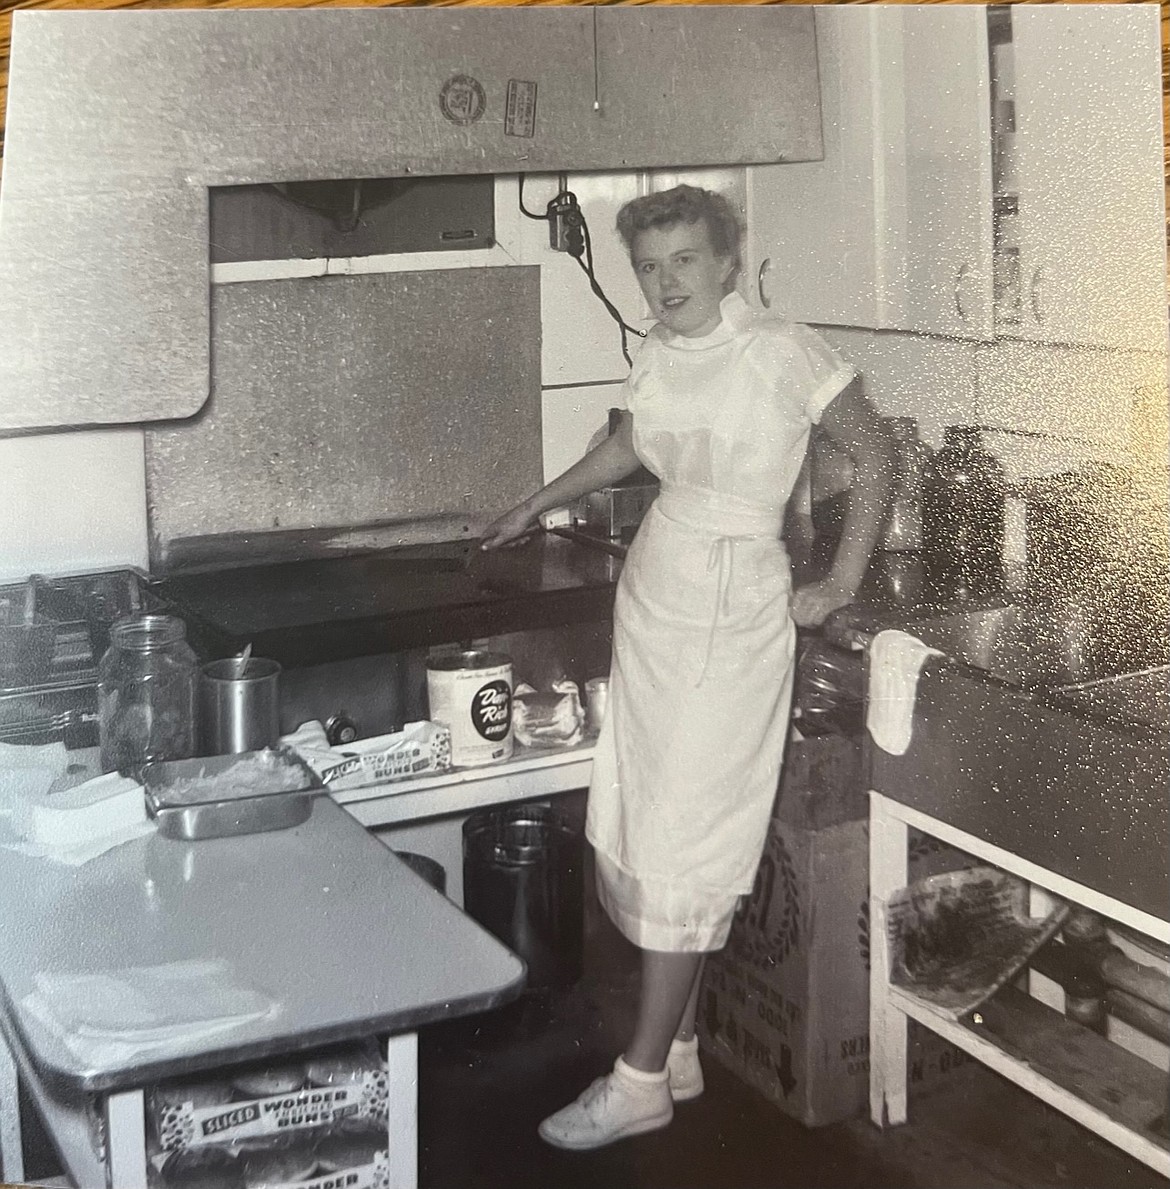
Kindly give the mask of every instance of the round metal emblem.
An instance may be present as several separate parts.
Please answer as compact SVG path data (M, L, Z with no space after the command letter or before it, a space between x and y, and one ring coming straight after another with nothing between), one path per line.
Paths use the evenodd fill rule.
M454 75L443 85L440 95L440 108L445 118L452 123L463 126L471 124L481 118L486 108L486 97L483 87L475 78L464 75Z

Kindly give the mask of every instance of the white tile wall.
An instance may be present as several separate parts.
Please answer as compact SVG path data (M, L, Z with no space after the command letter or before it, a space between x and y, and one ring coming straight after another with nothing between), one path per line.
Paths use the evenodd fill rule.
M975 344L899 332L825 326L816 328L861 373L865 391L882 415L916 417L921 438L935 449L941 444L946 425L974 423L976 417Z
M1099 446L1103 457L1120 456L1128 449L1133 409L1140 389L1165 390L1166 363L1161 357L1124 351L1053 346L1023 342L1003 341L979 349L979 402L984 423L1059 438L1072 438Z
M542 383L563 384L622 379L629 370L621 353L620 329L592 289L584 270L570 255L550 249L548 224L523 217L520 229L521 261L541 266L542 314ZM627 173L568 174L568 188L576 195L590 231L595 274L602 289L629 324L640 326L645 315L644 302L614 223L619 207L639 194L639 174ZM541 213L559 190L557 175L532 175L525 180L524 199L527 210Z
M866 393L883 415L916 417L923 440L937 449L948 424L979 424L998 427L1006 432L985 434L985 444L1003 463L1009 480L1053 474L1096 460L1129 462L1133 447L1135 405L1140 393L1165 393L1166 362L1152 355L1116 350L1063 347L1004 340L987 345L899 332L825 326L815 328L861 372Z
M0 582L19 580L33 572L49 575L147 564L146 507L142 432L135 428L61 432L0 439Z
M542 394L543 445L544 453L544 479L546 483L557 477L581 458L590 447L595 437L606 430L608 422L608 408L620 404L621 384L603 384L560 389L546 389Z

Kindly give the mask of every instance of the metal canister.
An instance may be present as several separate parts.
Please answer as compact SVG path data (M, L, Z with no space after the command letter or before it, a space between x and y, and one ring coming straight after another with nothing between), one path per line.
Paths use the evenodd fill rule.
M511 658L505 654L473 650L432 655L427 661L427 685L431 720L446 726L451 730L451 762L454 767L471 767L510 758L513 750L512 711L513 678Z
M214 660L202 666L199 688L199 733L202 754L211 756L256 751L276 746L279 742L279 682L282 669L278 661L252 656L242 668L238 657Z

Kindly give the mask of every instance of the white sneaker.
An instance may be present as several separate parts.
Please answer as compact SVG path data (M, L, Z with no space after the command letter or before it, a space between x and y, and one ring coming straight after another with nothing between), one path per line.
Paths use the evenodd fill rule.
M696 1036L687 1041L673 1040L670 1047L667 1063L669 1089L674 1102L690 1101L699 1097L704 1091L704 1080L698 1053L698 1041Z
M596 1080L572 1103L544 1120L539 1127L539 1135L548 1143L568 1150L588 1150L604 1146L620 1139L665 1127L674 1116L667 1071L655 1074L632 1069L619 1056L612 1073Z

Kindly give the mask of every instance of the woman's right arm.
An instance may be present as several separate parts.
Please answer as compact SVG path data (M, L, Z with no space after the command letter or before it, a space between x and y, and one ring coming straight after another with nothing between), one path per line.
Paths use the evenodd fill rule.
M601 442L563 474L489 525L484 533L480 548L493 549L517 541L531 533L537 526L540 515L554 508L567 506L587 494L618 482L636 470L641 463L633 449L632 416L625 411L616 431Z

